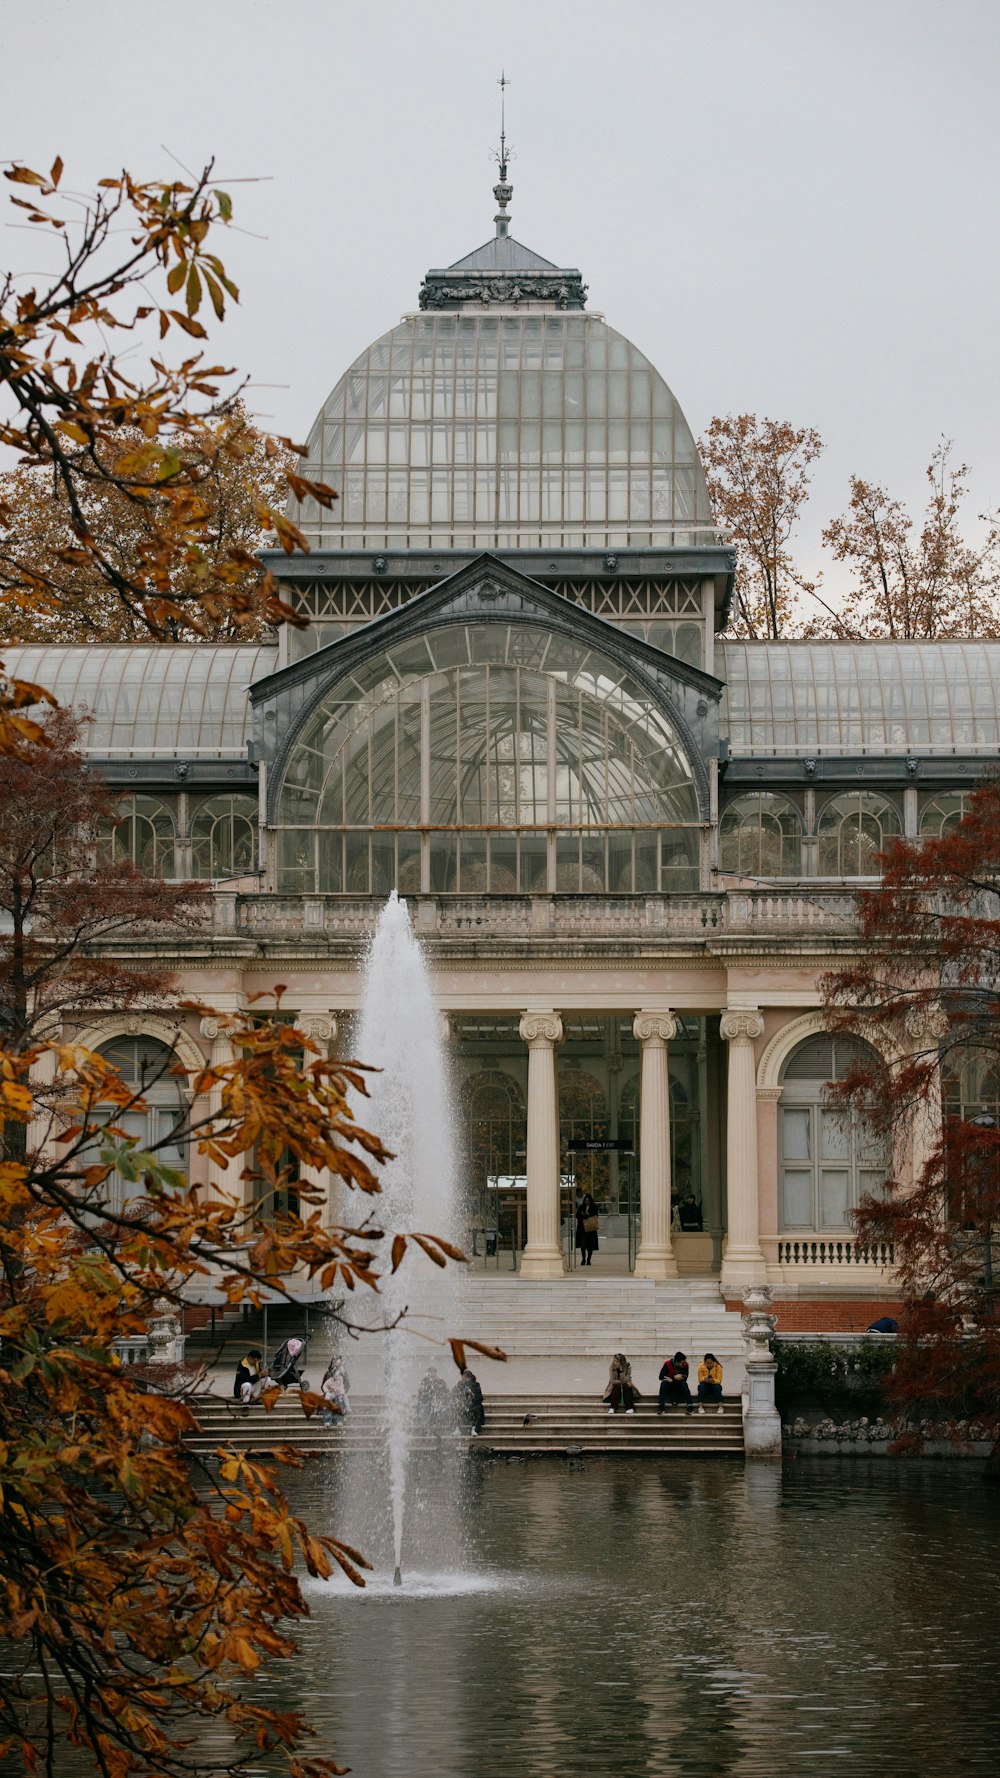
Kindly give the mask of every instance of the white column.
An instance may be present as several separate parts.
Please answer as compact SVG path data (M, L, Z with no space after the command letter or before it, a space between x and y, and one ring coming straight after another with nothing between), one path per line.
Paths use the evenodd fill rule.
M759 1230L756 1075L753 1043L763 1033L763 1020L757 1009L728 1009L721 1018L720 1033L729 1045L727 1113L727 1177L728 1237L722 1265L721 1283L724 1290L740 1291L745 1284L766 1282L766 1265L759 1243Z
M640 1243L635 1266L636 1278L663 1279L677 1277L677 1267L670 1240L671 1208L670 1118L668 1044L676 1036L676 1020L672 1012L639 1012L634 1019L633 1032L641 1047L640 1108Z
M521 1017L519 1033L529 1048L526 1162L527 1190L527 1242L521 1261L521 1276L526 1279L551 1279L563 1276L564 1264L560 1240L559 1195L559 1129L556 1048L563 1038L562 1020L556 1012L530 1012Z

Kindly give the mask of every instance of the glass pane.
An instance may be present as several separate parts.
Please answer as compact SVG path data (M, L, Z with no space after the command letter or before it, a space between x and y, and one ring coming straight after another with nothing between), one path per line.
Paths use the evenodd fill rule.
M813 1177L811 1172L786 1169L783 1174L782 1187L782 1226L786 1228L797 1228L810 1229L814 1226Z
M823 1160L848 1161L850 1156L850 1128L848 1120L841 1112L827 1109L821 1109L820 1158Z
M812 1114L810 1108L785 1108L782 1113L783 1129L783 1154L786 1161L810 1161L812 1156L811 1138L812 1134Z
M845 1228L848 1224L849 1196L849 1176L847 1170L820 1169L820 1228Z
M547 839L545 834L527 834L520 837L520 891L525 894L538 894L547 892Z

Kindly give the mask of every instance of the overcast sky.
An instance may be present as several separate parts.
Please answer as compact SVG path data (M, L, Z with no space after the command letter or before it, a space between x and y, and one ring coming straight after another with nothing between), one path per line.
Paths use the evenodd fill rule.
M997 348L998 3L994 0L515 0L492 8L465 0L283 0L173 0L168 8L96 0L0 0L6 54L0 156L47 167L58 150L75 189L124 166L141 178L175 172L170 153L192 168L214 155L221 180L257 175L262 183L232 187L239 225L226 257L243 297L216 348L253 379L252 404L273 428L303 437L324 397L357 352L414 306L423 271L458 258L491 235L501 66L509 73L508 138L514 143L512 233L548 258L582 269L594 307L649 355L671 385L697 435L713 414L750 410L817 426L825 443L799 553L816 566L821 525L843 507L851 471L878 479L919 508L926 462L941 433L972 466L977 505L1000 503ZM4 228L4 262L30 267L40 249L26 232Z

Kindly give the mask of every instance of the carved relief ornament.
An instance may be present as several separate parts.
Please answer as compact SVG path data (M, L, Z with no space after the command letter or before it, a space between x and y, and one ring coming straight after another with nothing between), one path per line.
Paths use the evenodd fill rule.
M519 1034L522 1040L529 1045L548 1048L560 1044L563 1040L564 1032L561 1017L556 1012L530 1012L522 1016L519 1027Z
M633 1035L641 1043L659 1042L668 1043L676 1037L677 1029L677 1020L672 1011L640 1012L635 1016L633 1024Z
M750 1041L757 1039L763 1034L764 1022L760 1012L755 1009L729 1009L722 1016L720 1024L721 1036L728 1041L737 1041L743 1039Z

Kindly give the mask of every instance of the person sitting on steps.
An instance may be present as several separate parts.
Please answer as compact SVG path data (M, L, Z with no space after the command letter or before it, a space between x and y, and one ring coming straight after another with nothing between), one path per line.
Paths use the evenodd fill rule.
M722 1367L715 1355L707 1351L698 1369L698 1397L699 1403L698 1414L705 1414L705 1402L718 1402L717 1412L721 1415L725 1412L722 1403Z
M241 1401L244 1409L248 1408L251 1402L259 1399L263 1383L262 1365L263 1355L259 1348L251 1348L240 1361L236 1369L233 1390L233 1397Z
M665 1361L659 1373L659 1389L658 1414L662 1416L667 1405L685 1405L688 1414L693 1413L693 1403L688 1381L689 1365L685 1354L678 1350L672 1358Z
M608 1414L612 1416L620 1407L627 1414L634 1414L634 1405L639 1396L639 1392L633 1384L630 1363L625 1353L619 1353L614 1356L610 1366L608 1386L602 1399L609 1403Z

